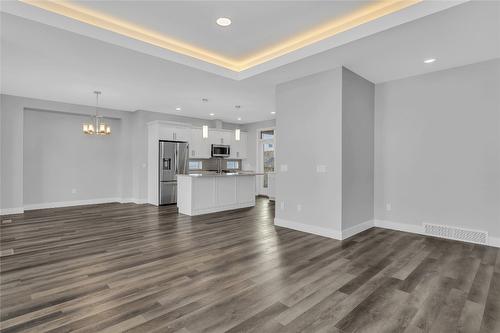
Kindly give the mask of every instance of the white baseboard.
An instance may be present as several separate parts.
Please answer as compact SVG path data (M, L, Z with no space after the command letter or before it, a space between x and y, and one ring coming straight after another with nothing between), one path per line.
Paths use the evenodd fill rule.
M147 203L147 199L128 198L122 198L117 202L124 203L128 203L143 204Z
M488 239L488 245L494 247L500 248L500 238L498 237L493 237L489 236Z
M276 218L274 220L274 225L300 231L317 235L321 236L335 239L340 240L342 239L342 232L338 230L326 228L307 224Z
M5 215L20 214L24 213L24 209L23 207L19 207L17 208L8 208L0 209L0 215Z
M99 199L79 200L71 201L55 202L35 204L25 205L24 210L44 209L51 208L55 208L75 206L86 205L101 204L105 203L120 202L122 198L103 198Z
M356 225L352 227L342 230L342 239L346 239L366 230L371 228L374 227L374 220L369 220L362 223Z

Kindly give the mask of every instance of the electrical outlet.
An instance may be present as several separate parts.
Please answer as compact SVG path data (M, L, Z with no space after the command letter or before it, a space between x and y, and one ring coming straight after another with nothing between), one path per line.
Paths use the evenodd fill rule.
M283 210L285 209L285 205L284 201L281 201L280 204L280 210L284 211Z
M392 210L392 206L391 203L387 203L386 206L386 211L391 211Z
M77 193L77 189L73 188L71 191L72 194L76 194Z
M302 208L301 204L298 204L297 207L297 212L301 212Z

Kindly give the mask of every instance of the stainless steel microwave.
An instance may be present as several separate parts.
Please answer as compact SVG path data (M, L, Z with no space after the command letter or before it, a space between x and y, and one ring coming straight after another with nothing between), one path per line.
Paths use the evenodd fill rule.
M220 145L212 144L211 152L211 156L214 157L229 157L230 155L230 146L228 145Z

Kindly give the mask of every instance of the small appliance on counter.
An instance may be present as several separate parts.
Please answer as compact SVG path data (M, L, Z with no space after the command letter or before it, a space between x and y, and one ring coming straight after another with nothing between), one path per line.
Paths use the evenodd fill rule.
M177 202L177 174L188 174L188 167L189 145L187 142L171 141L159 141L159 205L173 204Z

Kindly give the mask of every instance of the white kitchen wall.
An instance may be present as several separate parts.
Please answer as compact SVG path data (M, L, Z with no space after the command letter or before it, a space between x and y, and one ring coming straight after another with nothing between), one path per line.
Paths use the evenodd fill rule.
M423 222L463 227L487 231L494 237L500 237L500 59L484 62L376 85L375 132L375 217L405 230L420 230Z
M278 131L276 146L276 164L278 172L276 176L276 224L295 229L340 238L341 234L342 200L341 182L342 116L342 67L309 76L278 85L276 92L276 105L277 113L276 124Z
M374 98L375 84L343 67L342 78L342 230L351 229L355 232L360 230L358 226L363 223L369 226L373 223L374 177Z

